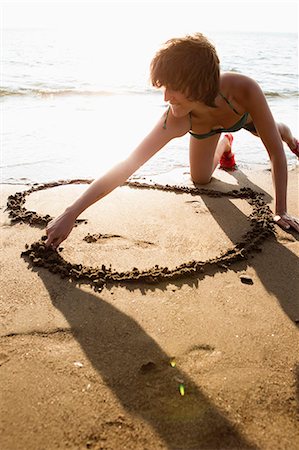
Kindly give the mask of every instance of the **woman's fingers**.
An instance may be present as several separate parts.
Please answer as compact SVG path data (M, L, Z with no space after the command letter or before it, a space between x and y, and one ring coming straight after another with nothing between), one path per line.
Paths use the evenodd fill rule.
M47 239L45 242L45 246L55 249L67 238L71 231L75 223L75 219L67 214L63 213L55 219L51 220L47 226L45 232L46 230Z
M50 234L48 234L48 237L46 241L45 240L45 244L47 247L51 247L55 249L57 248L61 241L59 238L55 238L54 235Z
M52 245L54 240L54 235L52 231L51 233L51 226L52 220L47 226L45 231L47 236L47 240L45 241L45 245L48 247Z
M299 221L297 218L293 217L288 214L284 214L282 215L278 215L274 216L274 221L282 228L286 230L290 230L290 228L292 228L299 232Z
M274 220L276 224L280 226L281 228L286 229L290 229L290 226L287 221L286 221L281 217L283 216L277 215L275 217L274 215Z
M65 238L59 233L58 235L58 231L57 229L55 233L55 228L51 229L51 223L47 226L46 230L47 240L45 241L45 245L48 247L53 247L51 248L56 249Z
M292 218L292 222L291 225L298 233L299 231L299 220L296 218Z

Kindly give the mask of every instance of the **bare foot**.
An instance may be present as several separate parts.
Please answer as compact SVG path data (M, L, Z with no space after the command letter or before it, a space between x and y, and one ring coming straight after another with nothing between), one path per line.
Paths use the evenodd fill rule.
M229 134L225 134L223 139L224 139L226 143L226 147L225 148L224 153L228 153L228 154L231 153L231 149L233 140L233 136L230 132ZM225 155L227 156L229 155Z
M290 142L286 142L291 151L299 158L299 142L296 138L292 138L294 139L289 143Z
M299 157L299 144L298 140L294 137L289 127L283 123L279 123L278 125L278 129L280 133L282 139L288 146L291 151L298 157Z

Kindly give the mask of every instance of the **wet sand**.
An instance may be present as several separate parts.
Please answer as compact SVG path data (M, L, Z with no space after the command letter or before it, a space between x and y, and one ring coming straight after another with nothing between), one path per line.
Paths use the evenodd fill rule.
M193 186L187 174L174 184L175 172L166 181L156 177L148 187L138 180L120 188L83 213L72 233L56 252L45 248L43 238L46 223L65 208L86 186L86 180L76 180L38 186L1 186L1 326L0 330L1 446L6 449L275 449L296 450L299 446L299 327L299 296L298 233L281 231L271 220L272 196L271 175L268 171L218 172L208 187ZM289 212L298 216L298 168L289 172Z

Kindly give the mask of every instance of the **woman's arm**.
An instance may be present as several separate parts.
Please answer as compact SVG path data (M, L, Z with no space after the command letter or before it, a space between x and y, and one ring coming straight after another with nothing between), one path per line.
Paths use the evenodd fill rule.
M249 113L254 123L256 129L269 155L272 168L272 175L275 193L275 213L277 223L284 228L288 228L292 227L299 231L299 224L298 220L287 215L287 163L281 137L276 124L269 107L264 94L258 84L250 78L244 77L243 103L244 107Z
M57 248L63 240L65 240L70 233L78 216L90 206L124 183L132 174L172 139L183 135L189 130L189 123L187 118L178 119L169 114L167 121L167 129L163 128L165 117L165 113L153 129L130 155L126 160L122 161L100 178L94 181L81 196L60 215L49 223L46 229L47 236L46 245Z

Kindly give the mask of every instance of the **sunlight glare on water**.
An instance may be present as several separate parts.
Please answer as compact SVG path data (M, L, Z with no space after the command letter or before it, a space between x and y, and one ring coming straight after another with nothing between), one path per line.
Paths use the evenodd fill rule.
M247 74L258 81L265 93L276 120L286 122L298 136L298 63L296 55L296 34L219 32L218 25L222 24L227 10L218 5L220 22L210 21L211 5L178 3L150 2L145 9L143 4L132 2L88 3L71 7L64 1L59 3L54 1L46 9L35 3L34 9L20 6L17 16L11 7L12 18L20 25L3 33L3 72L1 91L3 122L1 136L3 153L1 162L2 178L6 183L26 179L32 182L77 177L98 177L127 156L148 133L166 108L162 94L151 87L149 80L149 64L156 51L167 39L196 31L203 32L216 45L221 61L221 70ZM164 173L177 168L189 171L188 150L189 135L172 141L138 171L138 175ZM269 160L262 143L249 133L242 130L235 134L234 147L239 165L268 164ZM287 150L287 159L293 163L296 157ZM212 22L215 31L207 31Z

